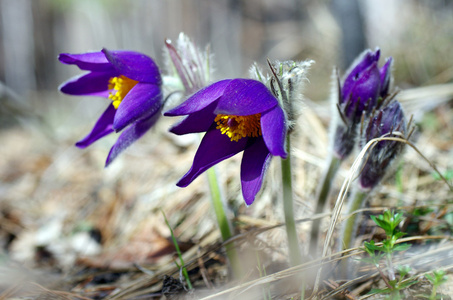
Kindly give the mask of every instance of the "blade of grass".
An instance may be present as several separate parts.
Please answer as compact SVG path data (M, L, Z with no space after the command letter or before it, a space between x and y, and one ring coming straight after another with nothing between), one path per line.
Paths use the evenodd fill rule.
M187 285L190 291L193 288L186 268L185 267L184 261L182 257L182 253L181 252L177 241L171 226L170 225L168 221L164 212L162 211L161 211L163 215L165 222L170 231L172 239L180 261L180 265L179 265L182 270L182 273L186 280Z

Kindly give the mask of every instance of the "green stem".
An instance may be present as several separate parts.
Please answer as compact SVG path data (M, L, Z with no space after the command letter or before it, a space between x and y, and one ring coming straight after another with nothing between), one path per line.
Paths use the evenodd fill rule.
M342 246L342 250L346 250L352 247L354 240L355 234L357 230L357 225L358 225L356 221L359 213L352 214L361 208L363 202L368 194L362 191L357 191L352 194L354 200L350 203L348 211L348 215L351 215L346 221L343 231L342 238L340 241ZM341 271L343 275L347 276L348 266L348 259L343 259L341 265Z
M351 248L353 244L353 238L355 234L357 226L356 221L359 214L357 213L349 217L346 222L343 232L343 241L342 239L343 250ZM353 201L350 205L348 211L348 216L361 208L363 201L368 194L362 191L356 191Z
M430 296L429 298L430 300L434 300L436 299L437 291L437 285L433 285L432 291Z
M190 291L193 288L189 277L188 272L185 266L184 260L183 260L181 251L180 250L179 245L175 236L173 230L168 221L163 211L162 212L163 216L166 224L170 231L173 243L177 252L178 256L180 260L180 264L179 265L175 262L178 267L182 269L183 276L185 277L187 285Z
M219 228L221 233L222 239L224 242L230 239L232 236L229 222L225 213L224 204L222 200L222 196L220 190L219 184L217 178L216 172L214 167L207 170L207 174L211 195L212 204L215 212ZM226 252L228 258L233 272L234 278L239 279L244 275L239 259L237 252L233 243L229 243L225 244Z
M328 196L335 176L338 170L341 163L341 160L331 154L327 170L324 175L321 186L318 193L317 200L317 204L315 214L319 214L323 213L325 208ZM313 255L317 254L317 249L320 230L321 223L322 219L315 219L312 224L311 234L310 237L309 252Z
M298 237L295 224L293 199L292 178L291 166L290 151L288 151L288 157L281 160L282 177L283 191L283 199L284 211L289 250L290 262L291 266L295 266L302 263L302 259L299 246ZM288 133L287 138L287 149L290 149L290 138Z
M387 253L387 258L388 274L389 280L391 281L395 280L395 271L393 265L392 259L392 255L391 253Z

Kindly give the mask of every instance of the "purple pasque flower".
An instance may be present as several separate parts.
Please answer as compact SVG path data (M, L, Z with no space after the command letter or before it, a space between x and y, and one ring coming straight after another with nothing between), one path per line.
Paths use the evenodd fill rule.
M391 163L402 151L405 144L401 142L384 140L377 143L368 151L368 155L362 166L359 178L360 187L364 190L371 190L381 181L388 169ZM406 122L403 110L398 101L393 101L379 110L369 118L368 122L365 126L365 130L362 130L362 138L361 145L362 147L372 139L382 137L397 137L402 138L406 131ZM399 132L399 134L394 133Z
M107 167L119 154L148 131L155 123L160 115L163 99L161 88L162 81L158 67L152 59L141 53L129 51L111 51L104 49L98 52L91 52L79 54L72 54L64 53L60 54L58 59L65 64L73 64L89 72L80 76L72 78L62 84L59 88L61 92L72 95L87 95L104 97L111 100L107 108L97 121L92 130L86 137L76 143L78 148L85 148L101 138L113 132L122 132L118 139L109 152L106 162Z
M379 106L379 100L385 98L389 92L391 80L391 72L392 58L387 58L386 63L379 69L378 64L380 56L380 49L374 51L366 50L360 55L350 67L341 83L339 81L338 91L337 108L340 115L339 121L336 127L334 138L334 146L335 154L341 159L346 158L352 151L354 147L356 138L356 128L363 115L368 116L375 108Z
M202 173L214 165L244 150L241 166L241 178L242 194L247 205L251 205L261 187L264 175L271 157L276 155L286 159L285 141L287 132L287 124L284 111L279 105L278 101L263 83L250 79L227 79L215 83L200 90L180 105L168 111L163 115L170 116L177 116L186 115L188 116L169 130L174 133L180 135L189 133L206 132L195 155L192 167L180 180L177 185L184 188Z

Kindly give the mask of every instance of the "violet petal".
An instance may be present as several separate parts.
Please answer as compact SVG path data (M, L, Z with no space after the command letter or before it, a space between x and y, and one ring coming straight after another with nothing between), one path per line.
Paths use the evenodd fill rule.
M220 99L217 107L215 111L216 114L236 115L241 116L251 115L263 112L275 107L278 103L278 101L272 94L264 84L258 81L250 79L234 79L229 83Z
M120 74L124 76L137 81L142 82L150 83L160 85L162 81L158 67L154 61L149 57L143 54L138 52L128 51L108 51L106 48L101 51L104 53L108 60Z
M380 96L383 97L387 95L389 90L391 78L391 70L393 61L392 57L389 57L384 65L380 70L380 74L381 86Z
M139 120L127 128L123 131L118 139L111 149L108 155L105 166L106 167L122 152L133 143L140 138L156 123L160 116L160 113L157 113L146 119Z
M380 50L378 49L374 52L368 49L361 54L352 64L348 71L345 73L346 77L342 86L342 99L345 100L352 90L355 83L362 75L374 62L378 62L380 55Z
M180 135L191 133L205 132L209 129L213 122L216 116L213 112L218 103L214 102L204 109L194 113L190 114L177 124L173 126L169 131L175 134Z
M82 70L97 71L109 71L109 70L113 71L113 66L110 64L105 56L105 54L99 51L100 52L90 52L79 54L61 53L58 58L61 63L68 64L74 64Z
M100 117L94 126L92 130L86 137L79 141L75 144L78 148L82 148L82 149L87 147L99 139L113 132L114 131L112 125L116 110L111 103Z
M196 178L202 173L214 165L236 154L245 149L248 139L244 138L236 142L232 142L227 135L221 134L220 130L215 129L215 124L205 134L195 155L191 169L183 176L177 184L180 187L186 187Z
M357 108L357 117L360 117L362 113L366 108L367 103L370 106L366 109L369 111L376 105L377 100L380 90L380 75L379 70L377 67L377 63L375 62L366 70L358 80L355 85L352 91L351 95L352 107L354 108L357 102L360 101ZM351 112L347 112L347 116L350 116Z
M114 119L113 128L118 132L128 125L140 119L148 117L156 113L161 109L162 103L162 93L160 87L154 84L144 83L140 82L134 86L125 97L120 104L118 108Z
M266 112L262 113L260 122L264 141L271 154L275 156L279 156L283 158L287 158L287 153L285 149L286 135L287 130L285 118L283 110L277 105L277 106L270 110Z
M229 79L219 81L204 88L194 94L181 104L178 106L164 113L165 116L178 116L190 114L201 110L205 108L212 103L222 96L226 87L233 80Z
M89 72L91 73L84 74L80 76L74 77L61 84L59 88L60 91L66 94L75 95L88 95L97 96L108 97L109 93L108 87L109 79L118 75L113 72Z
M270 160L271 156L262 138L258 138L252 145L244 150L241 166L241 179L242 193L245 201L247 205L251 205L260 189L263 181L263 178Z

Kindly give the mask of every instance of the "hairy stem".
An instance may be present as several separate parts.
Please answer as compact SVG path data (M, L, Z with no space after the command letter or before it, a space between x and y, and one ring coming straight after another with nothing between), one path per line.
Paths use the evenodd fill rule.
M283 200L284 210L286 229L288 241L290 261L291 266L295 266L302 263L302 259L300 251L297 232L295 224L294 214L293 195L292 183L291 160L291 155L289 150L288 151L288 157L281 160L282 177L283 191ZM290 149L290 138L288 133L287 138L287 148Z
M333 181L341 163L341 160L331 154L329 160L328 167L325 173L323 178L322 183L318 192L316 209L314 214L319 214L323 213L326 205L327 200ZM320 227L322 219L315 219L312 224L311 234L310 236L309 253L313 255L317 254L317 249L320 231Z
M224 242L231 238L232 236L229 222L226 215L224 207L224 203L217 178L215 167L213 167L207 170L207 174L211 195L212 204L215 212L219 228L221 233L222 239ZM237 279L241 278L243 275L242 269L236 249L234 243L227 243L225 246L227 256L229 260L234 277Z
M395 279L395 272L392 260L392 255L391 253L387 253L387 258L388 276L390 281L396 280Z
M356 191L355 193L351 194L352 198L353 198L349 205L348 212L349 217L346 221L342 234L340 241L340 243L342 246L342 250L346 250L352 247L357 229L358 225L356 221L359 214L354 212L360 209L368 193L361 191ZM343 259L341 265L341 271L342 275L347 276L348 272L348 259Z

